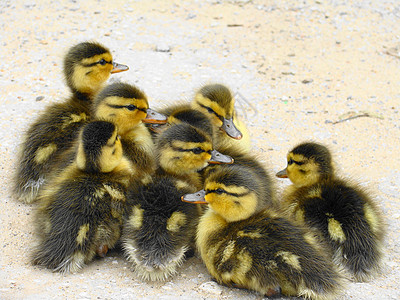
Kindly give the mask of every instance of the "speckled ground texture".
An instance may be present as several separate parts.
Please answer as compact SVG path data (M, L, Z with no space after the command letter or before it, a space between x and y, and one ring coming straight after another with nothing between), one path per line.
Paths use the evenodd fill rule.
M349 283L340 299L399 299L400 265L400 113L400 9L398 0L348 1L272 1L120 1L4 1L0 1L0 103L1 107L0 138L1 193L0 210L0 299L7 299L261 299L257 293L223 287L214 283L197 256L189 259L174 278L165 282L143 282L134 276L129 265L119 253L112 252L104 259L94 261L77 274L63 275L32 266L28 260L34 241L32 211L34 207L17 202L10 191L17 153L24 132L47 105L64 99L68 93L61 70L63 56L69 47L84 40L97 40L111 49L116 61L130 65L130 71L112 76L112 80L120 79L136 85L146 91L153 109L180 100L190 100L195 90L205 83L220 82L229 86L236 95L238 112L247 124L252 138L254 151L272 174L284 167L286 152L298 142L311 139L328 145L334 153L339 173L360 182L373 196L386 216L387 232L383 273L379 277L367 283ZM278 194L287 183L277 180Z

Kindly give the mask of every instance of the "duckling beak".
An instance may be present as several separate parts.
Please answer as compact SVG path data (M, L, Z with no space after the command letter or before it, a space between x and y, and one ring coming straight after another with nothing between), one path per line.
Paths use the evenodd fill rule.
M182 202L186 202L196 204L207 204L206 200L205 202L205 197L206 193L204 189L194 193L190 194L186 194L181 197Z
M236 127L233 122L233 118L229 119L224 118L223 120L223 124L221 128L221 129L227 133L230 137L238 140L242 138L242 134Z
M113 74L123 72L129 70L129 67L127 65L119 64L115 62L113 62L113 69L111 70L111 74Z
M162 124L166 124L168 119L168 117L167 116L149 108L148 107L146 118L142 120L143 123Z
M277 173L276 174L277 177L282 178L288 178L287 171L287 169L286 168L282 170Z
M221 153L216 150L212 150L211 153L211 158L208 163L211 164L232 164L234 163L234 159L231 156L225 155Z

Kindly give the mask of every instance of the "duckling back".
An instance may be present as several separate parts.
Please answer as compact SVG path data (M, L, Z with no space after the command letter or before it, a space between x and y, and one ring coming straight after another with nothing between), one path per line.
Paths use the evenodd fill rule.
M310 186L297 189L287 196L284 204L289 208L289 212L299 221L319 233L330 247L335 263L344 266L357 281L364 281L368 279L379 271L382 255L382 246L384 234L382 217L377 207L362 190L353 186L349 186L347 182L340 180L327 180Z
M180 197L186 193L194 192L194 188L186 183L170 176L156 176L150 184L132 187L128 195L129 208L125 221L121 240L125 254L130 262L132 262L135 274L144 280L165 280L178 271L178 267L182 264L188 251L193 251L195 230L197 224L199 211L196 206L180 202Z
M76 158L73 162L50 179L38 196L39 205L34 218L37 227L38 245L33 252L32 262L60 272L75 272L91 261L96 254L104 256L109 248L113 248L121 235L122 218L126 208L125 203L127 188L129 184L132 172L130 164L122 155L122 148L115 127L112 123L101 121L96 121L85 126L82 132Z

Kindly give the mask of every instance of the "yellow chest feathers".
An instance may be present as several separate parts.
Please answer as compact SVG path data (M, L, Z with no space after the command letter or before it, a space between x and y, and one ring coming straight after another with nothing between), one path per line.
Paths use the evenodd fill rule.
M149 131L145 126L143 123L139 123L134 129L129 132L128 132L124 138L134 143L135 143L136 146L142 150L147 153L153 153L154 149L154 144L152 140L151 135Z
M227 222L220 216L210 209L208 209L205 213L200 219L197 232L197 237L196 241L197 247L200 252L202 258L205 263L212 273L213 260L220 245L220 242L212 245L209 244L209 240L210 236L216 234L220 231L227 226ZM221 239L221 243L225 240Z

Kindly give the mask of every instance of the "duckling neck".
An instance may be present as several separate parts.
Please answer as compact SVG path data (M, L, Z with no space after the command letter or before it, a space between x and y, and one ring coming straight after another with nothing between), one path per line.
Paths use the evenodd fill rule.
M200 218L199 224L197 228L197 236L196 240L197 246L200 252L200 254L203 259L207 259L207 253L205 252L207 248L207 242L211 236L220 231L224 229L228 224L225 219L220 216L209 207L208 207L207 211Z

